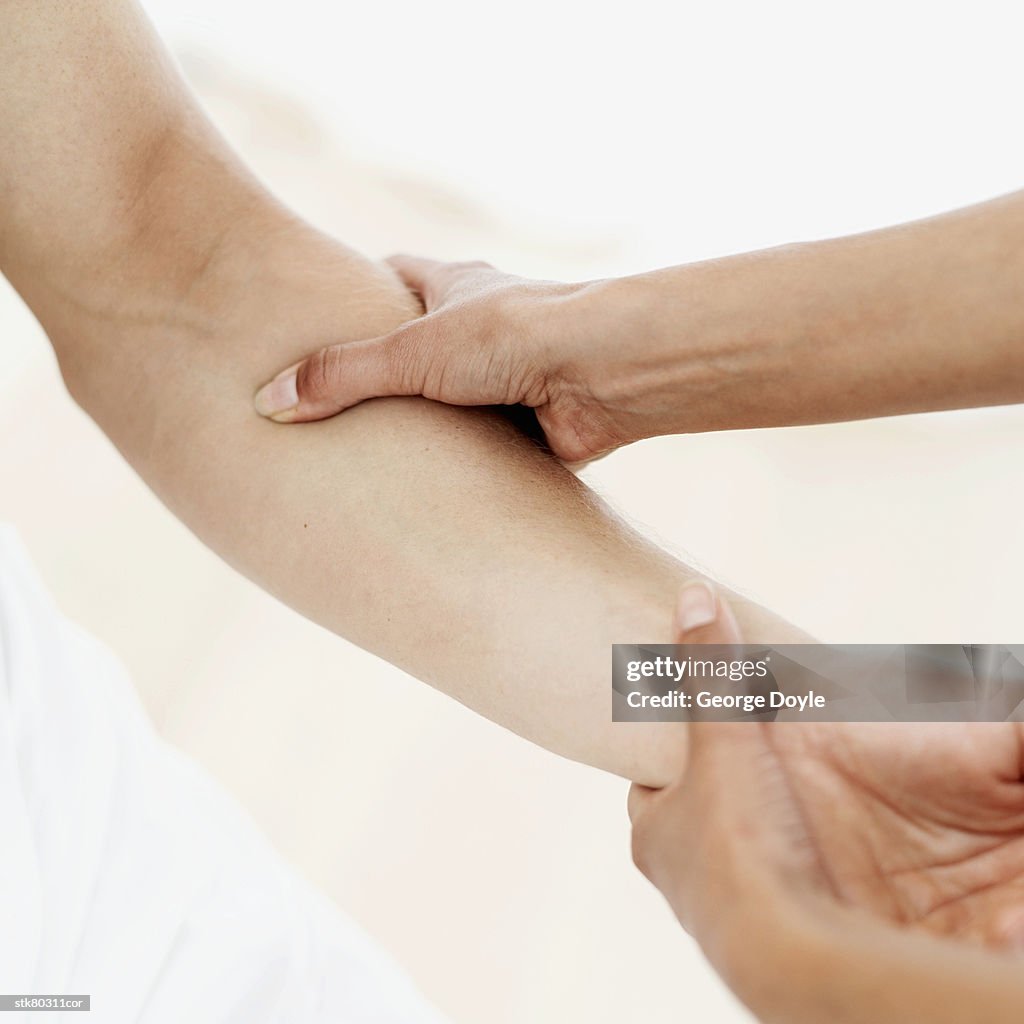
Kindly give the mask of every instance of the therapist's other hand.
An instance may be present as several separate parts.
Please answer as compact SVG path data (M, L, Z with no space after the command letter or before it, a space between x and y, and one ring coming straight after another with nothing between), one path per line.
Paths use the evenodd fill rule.
M802 948L837 934L837 922L866 921L888 933L916 929L999 949L1024 949L1024 738L1018 724L695 722L689 727L690 749L684 777L660 791L634 786L629 794L636 863L666 897L674 912L728 980L750 980L770 963L783 970L787 936L799 935ZM677 642L736 643L740 639L729 611L702 582L684 589Z
M602 284L570 284L522 279L504 273L484 263L449 263L398 255L388 261L409 288L421 298L427 314L382 337L327 347L281 373L255 396L258 412L280 422L301 422L328 418L364 400L385 395L419 395L454 405L524 405L534 409L551 451L567 462L582 462L651 433L644 412L623 387L627 374L623 341L613 322L599 312L591 293Z
M638 867L667 899L681 924L697 939L719 969L731 954L726 944L748 926L747 915L778 912L795 894L832 892L800 802L772 740L770 727L760 722L693 722L688 726L689 750L685 774L673 785L657 790L633 784L627 805L633 826L633 857ZM680 594L676 643L739 644L742 639L731 610L703 580L685 586Z

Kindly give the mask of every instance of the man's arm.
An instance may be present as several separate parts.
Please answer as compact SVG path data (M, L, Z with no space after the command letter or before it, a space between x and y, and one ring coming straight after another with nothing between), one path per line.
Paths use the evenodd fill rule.
M575 478L495 415L453 409L418 399L377 400L327 423L287 429L262 420L252 411L252 392L274 371L324 344L383 333L419 311L392 274L315 231L278 205L245 170L198 110L136 5L126 0L67 5L50 0L5 0L0 6L0 266L45 326L70 390L164 501L228 562L303 613L534 741L569 756L656 786L674 776L681 750L676 727L613 724L610 720L610 643L662 639L668 632L675 592L688 570L625 527ZM735 602L746 636L775 643L798 638L796 630L754 605Z

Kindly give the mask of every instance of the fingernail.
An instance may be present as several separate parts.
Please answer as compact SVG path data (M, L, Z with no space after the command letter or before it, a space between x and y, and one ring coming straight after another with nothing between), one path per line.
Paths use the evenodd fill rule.
M296 369L288 369L258 390L254 398L254 405L259 414L278 422L289 422L294 419L298 404Z
M714 593L710 585L702 581L697 581L684 587L680 594L676 610L677 625L680 632L685 633L710 625L717 617L717 607Z

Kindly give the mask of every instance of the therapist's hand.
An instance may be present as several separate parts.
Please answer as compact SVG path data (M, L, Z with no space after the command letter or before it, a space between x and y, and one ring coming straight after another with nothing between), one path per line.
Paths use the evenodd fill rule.
M885 972L916 979L911 987L893 990L906 1004L921 1005L943 988L943 977L959 977L965 992L993 966L1003 957L978 958L966 945L1013 951L1024 949L1024 796L1021 728L1015 724L816 723L696 722L689 727L690 749L684 777L659 791L634 786L629 794L636 863L664 894L679 919L729 983L764 1019L869 1021L1006 1019L998 1006L975 1018L947 993L951 1016L889 1012L876 1003ZM741 639L728 609L701 583L685 589L677 642L736 643ZM857 1013L814 1003L830 985L850 986L849 996L830 995ZM815 1004L814 1012L801 1016L796 1007ZM1018 1017L1024 1006L1024 988L1015 1004ZM925 932L967 943L939 942ZM972 969L966 980L955 972Z
M554 452L567 462L583 461L640 438L677 433L814 423L1024 401L1024 292L1024 192L943 216L849 238L794 245L577 285L520 280L481 264L446 264L404 257L391 261L395 270L422 299L428 314L383 337L329 347L281 375L257 395L257 410L283 422L325 418L374 396L416 394L458 405L519 404L532 406Z
M525 405L534 409L552 452L569 463L596 457L632 440L659 432L653 421L654 402L631 393L628 382L636 376L627 336L619 323L629 309L602 300L603 283L569 284L515 278L483 263L447 263L399 255L387 261L423 303L427 314L382 337L327 347L285 371L258 392L255 405L262 414L283 423L324 419L367 399L385 395L419 395L456 405Z

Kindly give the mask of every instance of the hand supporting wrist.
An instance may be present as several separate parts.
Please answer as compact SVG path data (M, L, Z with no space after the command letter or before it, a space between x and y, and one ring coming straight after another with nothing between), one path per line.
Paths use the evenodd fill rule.
M816 927L811 919L788 908L782 909L769 900L761 904L744 906L742 915L733 913L733 920L722 928L716 946L702 948L724 981L743 1003L765 1024L802 1024L801 1010L814 1003L807 992L822 981L814 966L817 958L829 956L825 929Z
M718 966L728 984L764 1024L815 1024L826 1019L834 1024L899 1024L912 1019L938 1024L961 1024L965 1021L1006 1024L1019 1021L1024 994L1016 958L971 944L933 936L907 926L883 922L842 905L823 903L816 907L792 905L780 912L762 912L762 907L750 907L732 929Z

